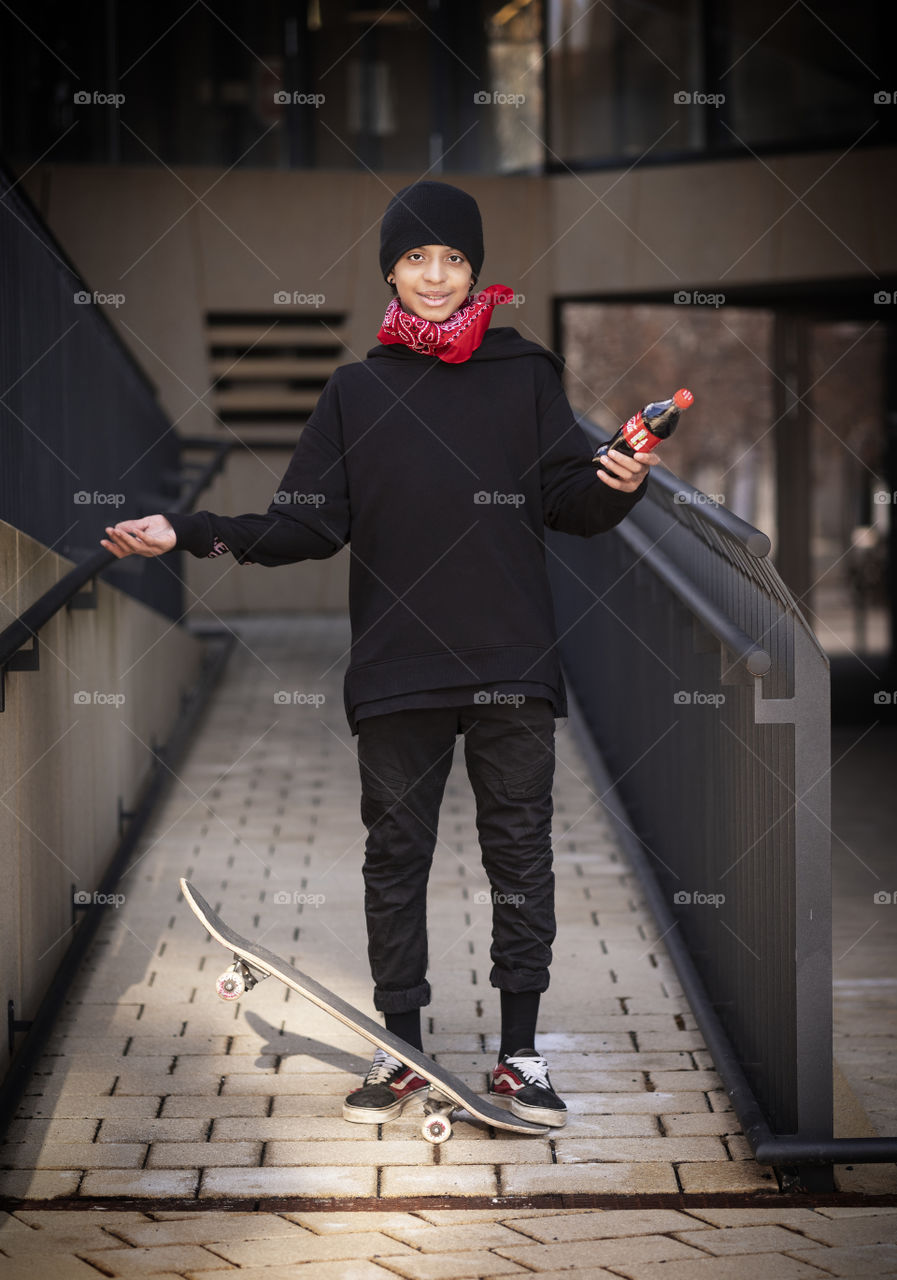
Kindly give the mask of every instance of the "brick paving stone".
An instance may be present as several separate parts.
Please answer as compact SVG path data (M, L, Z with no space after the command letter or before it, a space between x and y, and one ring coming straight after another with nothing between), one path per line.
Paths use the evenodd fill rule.
M420 1134L415 1141L374 1140L371 1135L374 1126L358 1125L367 1135L368 1141L331 1141L326 1143L311 1141L271 1141L267 1143L264 1160L265 1166L296 1165L350 1165L369 1166L403 1164L408 1165L429 1165L433 1163L434 1146L423 1139Z
M596 1114L674 1114L687 1113L710 1114L706 1097L702 1092L657 1092L634 1090L622 1093L584 1093L565 1097L569 1115Z
M203 1174L199 1194L201 1199L208 1199L235 1196L269 1197L298 1196L320 1197L327 1196L354 1196L371 1197L377 1195L377 1169L372 1167L320 1166L305 1168L288 1168L282 1167L209 1169Z
M28 1099L27 1116L38 1119L53 1118L60 1120L67 1118L90 1118L95 1119L131 1116L136 1117L151 1117L156 1115L161 1099L159 1095L131 1096L86 1095L75 1094L58 1100ZM21 1106L19 1114L24 1113Z
M195 1143L204 1141L211 1121L204 1118L147 1118L103 1120L95 1141L103 1143L140 1142L146 1143L161 1142L174 1142Z
M388 1229L390 1236L424 1253L487 1250L503 1245L522 1245L526 1242L517 1231L497 1222L454 1223L442 1225L425 1225L419 1222L411 1226L394 1226Z
M225 1118L215 1119L209 1141L231 1141L253 1137L266 1142L277 1141L344 1141L371 1140L377 1129L377 1125L366 1125L347 1122L341 1117L320 1117L314 1116L298 1117L271 1116L260 1118ZM395 1121L390 1121L383 1132L391 1139L400 1135ZM412 1128L408 1126L408 1135L419 1130L420 1117Z
M657 1136L650 1138L623 1138L591 1139L557 1136L556 1142L557 1159L559 1164L590 1162L623 1161L704 1161L719 1163L726 1159L725 1148L717 1137L667 1138Z
M45 1119L18 1119L11 1122L5 1132L5 1143L16 1144L29 1142L92 1142L99 1121L93 1118L66 1118L54 1119Z
M381 1257L399 1257L411 1255L412 1250L405 1244L377 1231L317 1235L295 1227L291 1235L282 1234L270 1239L258 1239L242 1241L232 1240L214 1244L215 1251L224 1259L238 1266L283 1265L306 1262L358 1258L374 1261Z
M0 1196L15 1199L29 1198L47 1200L75 1195L82 1175L80 1170L51 1171L21 1170L0 1171Z
M729 1192L756 1190L778 1191L777 1179L769 1166L761 1166L752 1162L730 1162L712 1163L683 1163L676 1166L684 1193Z
M73 1224L86 1224L117 1227L124 1223L129 1224L150 1220L146 1214L136 1210L79 1209L74 1220L71 1210L58 1210L42 1206L37 1209L16 1209L15 1217L41 1231L67 1236L77 1228Z
M532 1274L514 1262L483 1251L456 1252L440 1257L429 1255L408 1255L401 1258L389 1258L388 1265L395 1275L404 1277L408 1280L459 1280L469 1277L520 1275Z
M536 1167L505 1165L501 1167L501 1188L504 1196L554 1193L611 1193L622 1195L656 1192L676 1193L679 1189L672 1164L646 1163L633 1164L614 1163Z
M651 1079L656 1089L664 1091L704 1091L719 1090L721 1086L720 1078L715 1071L699 1070L684 1071L679 1072L669 1071L651 1072Z
M498 1189L495 1170L491 1165L479 1166L459 1165L451 1166L442 1165L438 1166L393 1166L382 1168L380 1193L382 1197L451 1195L470 1196L495 1195Z
M84 1260L93 1263L102 1274L126 1277L131 1276L156 1275L160 1270L173 1273L190 1271L201 1274L208 1271L221 1268L221 1258L200 1246L191 1244L160 1245L152 1248L120 1248L116 1250L99 1252L83 1251Z
M378 1230L392 1234L396 1228L418 1228L423 1225L420 1216L402 1211L355 1211L341 1212L333 1211L288 1212L281 1215L282 1219L295 1223L317 1234L327 1235L337 1232L354 1233Z
M261 1142L212 1143L206 1142L156 1142L151 1145L146 1167L152 1169L168 1169L189 1168L194 1169L217 1166L243 1166L258 1165L262 1149Z
M155 1222L143 1221L115 1226L116 1234L132 1246L148 1247L163 1244L208 1244L213 1246L225 1240L265 1240L283 1236L302 1235L302 1228L298 1225L274 1213L238 1213L194 1212L182 1217Z
M706 1257L685 1261L639 1264L620 1264L614 1269L630 1280L745 1280L757 1274L757 1262L749 1256L729 1256L725 1257ZM823 1280L825 1274L794 1259L778 1254L767 1254L762 1257L763 1280Z
M302 1075L257 1075L238 1072L225 1075L223 1094L229 1096L237 1094L298 1095L326 1095L342 1099L354 1083L354 1076L351 1084L345 1074L321 1073Z
M897 1242L897 1219L894 1215L866 1217L862 1220L832 1220L819 1217L811 1223L801 1226L802 1233L812 1240L834 1247L842 1247Z
M144 1160L147 1148L146 1144L130 1143L34 1143L28 1142L0 1148L2 1165L25 1169L119 1168L123 1169L140 1167Z
M198 1170L91 1170L86 1173L80 1188L81 1198L104 1197L138 1197L146 1199L176 1197L193 1197L199 1180Z
M62 1280L97 1280L98 1272L96 1268L69 1253L51 1254L40 1255L40 1270L38 1274L56 1277ZM34 1259L22 1257L3 1262L3 1280L35 1280L36 1273Z
M792 1226L802 1229L815 1223L819 1214L825 1214L829 1211L822 1207L817 1210L806 1208L790 1208L770 1206L761 1208L740 1208L690 1207L688 1212L692 1217L704 1220L710 1225L718 1227L738 1227L752 1225L778 1224L784 1226Z
M547 1215L544 1219L525 1219L515 1221L515 1229L542 1243L599 1239L646 1234L666 1234L695 1228L694 1218L674 1210L652 1209L609 1210L588 1210L579 1215L556 1218ZM707 1231L712 1232L708 1224Z
M539 1219L550 1217L570 1216L590 1212L584 1209L567 1209L537 1210L530 1208L523 1209L503 1208L499 1210L463 1208L464 1209L421 1209L416 1212L416 1216L435 1225L442 1225L456 1223L466 1224L474 1221L505 1222L521 1218L530 1219Z
M881 1206L820 1206L815 1210L816 1214L829 1218L897 1215L897 1207Z
M67 1230L48 1230L32 1228L19 1223L23 1232L14 1236L0 1229L0 1250L11 1257L33 1256L49 1253L59 1253L67 1249L82 1254L88 1250L121 1249L121 1241L106 1233L101 1226L89 1223L81 1223L76 1215L69 1214L70 1222Z
M544 1271L538 1271L538 1280L570 1280L572 1276L577 1280L618 1280L621 1273L617 1271L613 1272L601 1267L585 1266L587 1267L578 1267L572 1271L568 1269ZM493 1280L494 1273L482 1276L482 1280Z
M202 1280L395 1280L396 1272L382 1267L373 1262L357 1259L350 1260L318 1261L307 1264L298 1264L282 1267L273 1267L218 1270L200 1272Z
M677 1231L677 1238L714 1254L760 1254L790 1251L806 1244L804 1237L779 1225L755 1225L739 1227L726 1227L713 1230L704 1229L699 1231Z
M620 1268L624 1270L637 1263L668 1262L687 1259L692 1263L705 1256L697 1249L665 1235L644 1235L583 1241L566 1241L549 1244L535 1244L524 1246L497 1246L497 1252L534 1270L574 1268L581 1264Z
M823 1273L846 1277L873 1275L897 1276L897 1244L870 1244L844 1247L788 1250L789 1257L819 1268Z
M267 1115L268 1098L262 1096L240 1095L226 1097L206 1094L201 1096L173 1095L165 1098L161 1113L161 1118L199 1118L208 1120L214 1117L263 1117Z
M500 1163L529 1164L538 1163L551 1165L551 1151L548 1138L502 1136L485 1142L479 1141L465 1141L453 1132L452 1138L441 1147L440 1161L445 1165ZM552 1135L559 1130L551 1130Z
M699 1136L741 1134L740 1126L734 1112L699 1112L680 1114L663 1114L662 1119L665 1132L670 1136Z

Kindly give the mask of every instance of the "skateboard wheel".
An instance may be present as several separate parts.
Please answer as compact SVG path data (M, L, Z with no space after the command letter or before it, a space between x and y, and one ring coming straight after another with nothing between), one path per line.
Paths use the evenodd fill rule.
M438 1114L426 1117L421 1127L421 1132L427 1141L434 1144L444 1142L451 1136L452 1130L451 1120L447 1116Z
M226 1001L238 1000L245 992L246 986L242 973L237 966L232 966L218 977L216 984L216 992L219 998Z

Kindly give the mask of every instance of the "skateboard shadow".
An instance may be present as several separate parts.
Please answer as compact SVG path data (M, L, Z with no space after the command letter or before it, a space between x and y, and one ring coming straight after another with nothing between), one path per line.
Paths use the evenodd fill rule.
M327 1068L347 1071L364 1076L370 1066L370 1054L366 1057L330 1045L298 1032L282 1031L253 1010L243 1010L244 1021L254 1034L265 1040L258 1052L263 1055L278 1055L282 1058L293 1056L304 1056L314 1058ZM265 1064L263 1059L254 1065L261 1066Z

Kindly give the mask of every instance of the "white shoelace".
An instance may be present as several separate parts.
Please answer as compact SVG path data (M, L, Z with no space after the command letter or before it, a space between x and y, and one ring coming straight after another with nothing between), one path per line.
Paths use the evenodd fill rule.
M506 1060L524 1079L529 1084L535 1084L550 1088L548 1077L548 1064L546 1059L540 1056L534 1057L513 1057L509 1056Z
M377 1047L372 1064L366 1075L364 1083L366 1086L384 1083L397 1066L401 1066L400 1061L382 1049Z

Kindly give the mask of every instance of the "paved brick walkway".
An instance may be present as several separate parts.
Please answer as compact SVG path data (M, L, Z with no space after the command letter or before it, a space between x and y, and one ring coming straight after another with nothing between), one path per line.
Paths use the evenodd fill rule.
M349 630L344 619L239 620L242 639L188 759L121 886L126 901L106 920L1 1151L0 1195L49 1202L2 1220L0 1250L13 1260L3 1276L34 1275L34 1257L60 1275L212 1274L238 1267L247 1275L459 1277L523 1274L653 1277L737 1276L736 1258L762 1251L767 1277L897 1273L897 1218L891 1211L821 1209L536 1211L524 1197L560 1193L634 1194L777 1191L773 1174L753 1161L666 956L593 792L569 728L559 727L554 836L560 928L550 990L543 999L538 1040L571 1113L567 1127L533 1140L457 1122L451 1142L436 1149L419 1138L420 1106L383 1127L351 1126L340 1118L341 1101L370 1061L368 1043L270 979L233 1008L214 998L214 979L228 961L178 897L177 877L185 873L229 921L373 1014L366 958L360 870L364 845L355 746L344 717L341 693ZM431 1003L425 1019L425 1047L482 1092L497 1048L498 997L488 983L490 914L460 738L441 816L430 898ZM521 1197L521 1209L480 1209L391 1212L397 1198ZM341 1201L332 1212L240 1213L276 1197ZM52 1211L52 1199L127 1200L128 1209ZM377 1198L384 1204L378 1215L350 1209ZM158 1201L184 1201L184 1212L158 1212Z

